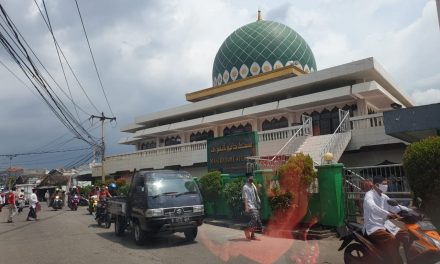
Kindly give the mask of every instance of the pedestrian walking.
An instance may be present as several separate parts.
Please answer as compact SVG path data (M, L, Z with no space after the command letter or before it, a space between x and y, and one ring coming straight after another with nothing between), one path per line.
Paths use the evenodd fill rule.
M29 206L30 209L26 220L29 221L30 221L30 218L35 218L33 219L38 220L37 217L37 208L39 204L39 202L36 193L36 189L33 189L30 197Z
M262 225L260 217L260 211L259 213L261 201L258 195L257 189L253 181L253 175L249 173L246 174L247 180L242 189L242 198L244 202L245 213L250 216L250 220L244 232L247 239L252 240L258 240L255 235L255 232L262 231Z
M21 189L18 195L18 213L20 214L23 210L25 206L25 196L24 189Z
M44 196L48 206L49 206L50 194L48 189L45 193L45 196Z
M16 213L16 201L15 196L16 186L12 187L12 191L10 191L8 198L8 202L7 200L9 210L8 221L6 222L11 223L13 222L13 217Z

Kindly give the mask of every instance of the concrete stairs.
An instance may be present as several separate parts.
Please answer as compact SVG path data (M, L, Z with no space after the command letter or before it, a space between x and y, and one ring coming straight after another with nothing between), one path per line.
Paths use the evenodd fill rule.
M329 134L327 135L311 136L306 139L301 146L297 149L296 153L302 153L310 155L313 160L315 164L321 164L323 152L324 148L331 139L333 135ZM336 133L335 136L334 141L338 147L332 148L334 153L332 153L334 158L333 159L334 162L337 162L340 158L348 145L351 139L351 131L347 132L341 133Z
M323 149L328 142L332 136L332 134L327 135L311 136L306 139L296 152L297 153L303 152L302 153L310 155L314 162L321 164L321 158Z

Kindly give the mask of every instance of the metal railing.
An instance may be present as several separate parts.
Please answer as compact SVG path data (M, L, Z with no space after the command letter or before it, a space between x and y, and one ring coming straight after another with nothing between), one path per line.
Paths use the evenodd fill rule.
M266 167L271 167L275 169L280 166L286 161L285 157L293 154L299 147L303 141L299 142L299 140L296 141L294 140L300 137L307 137L313 134L312 123L312 119L310 116L302 115L302 125L297 127L295 132L289 139L281 148L277 153L269 158L269 157L256 156L246 157L247 161L247 167L248 173L256 168L257 163L264 163ZM260 134L260 139L262 135L264 132ZM284 151L287 149L286 153Z
M407 206L411 204L412 198L411 190L404 170L402 164L392 164L388 165L369 166L345 168L344 177L344 188L345 195L346 217L347 219L360 218L363 214L363 200L366 192L370 190L373 184L372 181L375 176L382 176L388 183L388 191L385 193L391 198L397 200L403 205Z
M349 111L341 110L340 108L339 113L339 118L340 122L338 126L335 130L327 144L323 148L321 155L321 164L324 164L324 154L328 152L332 153L334 155L334 159L337 160L342 153L346 147L348 143L351 138L351 131L350 122Z

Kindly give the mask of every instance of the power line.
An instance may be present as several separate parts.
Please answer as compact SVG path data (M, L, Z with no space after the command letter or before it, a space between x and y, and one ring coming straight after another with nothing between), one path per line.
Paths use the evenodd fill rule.
M55 36L53 32L52 26L50 20L46 6L45 1L43 0L43 6L46 14L47 22L39 6L36 1L37 0L34 0L36 6L37 6L40 13L43 19L46 23L52 36L59 61L63 74L69 93L71 100L72 98L72 102L74 101L73 98L68 80L66 76L66 75L63 64L61 60L60 53L57 44ZM73 103L74 108L78 118L80 120L77 108L75 103Z
M76 5L83 29L87 42L89 49L93 62L95 70L97 74L102 91L108 106L113 117L114 116L115 116L112 110L110 105L106 94L102 83L94 57L89 40L87 34L84 23L82 17L77 0L75 0Z
M33 155L41 154L58 153L69 152L83 150L90 149L90 147L86 148L72 149L65 150L53 151L35 152L22 153L6 154L0 154L0 157L8 157L12 156L14 157L18 156Z
M57 95L52 94L53 91L49 84L37 69L20 39L20 36L24 42L41 65L59 88L64 92L47 70L38 58L35 53L23 37L9 17L1 4L0 3L0 8L3 15L2 18L8 26L11 32L14 36L14 39L7 31L2 24L1 26L9 37L28 61L29 65L25 62L13 47L7 40L3 34L1 34L1 42L11 57L19 66L33 85L34 87L52 111L67 128L81 139L92 145L96 145L92 137L79 123L68 110L67 108ZM44 92L50 98L46 98L34 82L34 81L42 88ZM84 138L77 128L86 135L88 139ZM93 140L91 142L87 139Z
M88 101L95 110L99 112L98 108L96 106L92 101L85 90L74 71L66 57L58 42L55 37L51 26L48 17L48 21L47 22L42 12L37 3L36 3L42 17L45 23L53 37L55 44L57 48L57 52L59 51L63 57L70 71L74 77L79 86L86 97ZM91 115L87 113L86 113L89 117ZM47 11L46 9L46 13L47 15ZM73 100L71 101L74 103ZM74 104L75 105L77 106L78 105Z

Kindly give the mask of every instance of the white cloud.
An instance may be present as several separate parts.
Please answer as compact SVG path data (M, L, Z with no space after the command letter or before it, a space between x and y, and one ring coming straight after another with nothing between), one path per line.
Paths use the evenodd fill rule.
M206 1L200 0L178 1L134 1L81 1L80 5L96 61L110 102L120 125L133 122L135 117L185 103L184 93L208 87L211 83L212 65L216 52L228 35L238 28L255 20L257 8L262 8L263 17L283 23L293 28L308 42L314 53L318 69L334 66L367 57L375 57L405 91L419 104L435 102L439 94L440 77L438 72L440 37L434 0L368 0L354 1L350 0L284 1ZM0 66L0 77L2 81L0 104L4 110L0 117L0 122L11 124L15 133L0 131L0 141L3 153L13 153L18 145L26 152L23 142L30 142L36 146L49 142L64 129L44 104ZM52 23L58 40L87 93L100 110L110 114L97 79L74 4L47 0ZM51 38L32 1L8 1L3 4L26 38L58 82L64 87L64 80ZM116 143L123 135L118 128L106 127L108 152L113 153L129 149ZM68 77L76 101L90 114L98 114L88 102L70 73ZM0 60L7 62L4 52L0 48ZM88 115L81 115L81 119L86 119Z
M436 103L440 103L440 88L438 89L430 89L423 91L416 91L410 96L413 98L417 105L427 104Z

